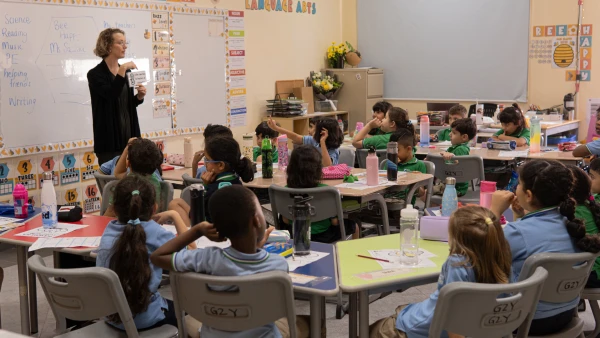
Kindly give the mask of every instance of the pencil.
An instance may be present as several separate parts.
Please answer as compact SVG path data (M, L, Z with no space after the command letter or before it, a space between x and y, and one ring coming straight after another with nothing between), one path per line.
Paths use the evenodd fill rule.
M385 262L388 262L389 264L389 260L381 259L368 256L360 255L356 255L359 257L369 259Z

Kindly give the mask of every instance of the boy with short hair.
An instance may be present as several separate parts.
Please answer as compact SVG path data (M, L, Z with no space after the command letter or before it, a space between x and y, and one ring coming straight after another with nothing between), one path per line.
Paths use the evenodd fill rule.
M273 149L272 156L272 163L278 163L277 140L278 135L279 137L279 132L274 130L269 127L266 121L262 121L256 128L255 131L256 136L257 146L253 148L253 162L262 162L262 142L264 138L270 138Z
M477 130L477 128L473 120L469 118L463 118L453 122L451 126L451 140L452 146L448 148L446 152L439 153L444 157L445 160L450 160L455 156L465 156L470 154L469 141L475 137ZM464 196L468 190L469 182L462 182L460 183L456 183L457 196Z
M218 125L208 124L203 133L204 139L204 144L206 144L210 138L218 136L224 136L233 137L232 131L227 127L222 125ZM192 176L200 180L202 175L206 170L205 166L198 168L198 163L203 159L204 155L204 148L194 154L192 165Z
M413 152L416 142L413 132L405 128L398 128L390 137L390 142L398 142L398 163L394 163L388 160L387 160L385 168L390 168L397 167L398 172L417 172L426 173L426 168L425 163L417 159ZM405 199L409 189L404 189L406 190L389 193L383 196L387 199ZM417 197L421 196L425 192L421 188L413 198L411 202L414 206Z
M448 112L449 123L450 127L456 120L466 118L467 116L467 110L464 106L460 105L456 105L451 107ZM440 130L436 133L439 142L447 141L451 141L450 135L452 127Z
M385 101L380 101L376 103L375 103L372 108L373 118L378 118L381 122L386 116L388 111L389 111L394 107L389 102ZM372 136L377 135L382 135L386 133L381 130L381 128L375 128L370 131L368 135Z

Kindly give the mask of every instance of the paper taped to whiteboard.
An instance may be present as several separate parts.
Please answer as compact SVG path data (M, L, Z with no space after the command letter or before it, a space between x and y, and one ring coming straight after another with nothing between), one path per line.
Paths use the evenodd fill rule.
M148 82L147 76L145 71L141 70L137 71L132 71L128 73L127 74L128 83L130 87L134 87L145 83Z

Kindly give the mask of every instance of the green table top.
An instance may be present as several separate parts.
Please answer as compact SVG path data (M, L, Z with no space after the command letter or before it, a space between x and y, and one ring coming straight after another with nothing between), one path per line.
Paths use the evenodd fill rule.
M357 255L371 256L367 250L399 249L400 243L399 234L353 240L341 241L336 244L336 251L338 258L338 269L340 288L345 292L358 292L402 283L416 285L421 280L426 283L434 281L439 275L442 266L449 254L449 247L447 243L420 239L418 244L420 249L424 249L436 255L429 259L435 263L437 267L423 268L406 268L391 270L383 270L381 266L377 261L359 257ZM357 275L375 271L372 279L360 278ZM388 275L376 272L386 271Z

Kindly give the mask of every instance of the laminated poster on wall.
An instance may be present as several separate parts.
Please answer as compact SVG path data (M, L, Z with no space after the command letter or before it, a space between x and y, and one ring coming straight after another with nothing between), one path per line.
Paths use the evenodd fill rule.
M81 180L84 181L95 180L94 174L99 170L98 160L94 152L90 150L90 151L80 153L81 155Z
M81 207L81 202L82 198L81 189L80 187L71 187L67 188L56 190L57 200L57 204L60 205L78 206Z
M562 37L557 37L553 40L552 51L552 68L559 69L571 69L575 68L576 64L576 37L568 36Z
M84 213L92 213L100 211L101 207L101 197L96 183L88 185L84 187L83 208Z
M0 163L0 196L5 196L9 199L11 198L15 183L16 171L14 167L14 160L2 160ZM0 198L0 202L4 202L6 198Z
M60 169L60 186L64 185L75 184L80 182L80 166L79 156L75 153L64 153L59 155L60 163L59 161Z
M153 77L155 82L164 82L171 81L171 70L169 69L163 69L159 70L155 70L153 73L154 76Z
M152 37L152 41L155 42L169 42L169 32L166 30L153 30Z
M169 56L155 56L157 57L153 57L153 63L152 65L154 69L164 69L169 68L170 62Z
M53 182L54 186L59 186L59 168L58 155L52 155L48 154L48 155L39 156L38 159L38 175L37 173L39 187L43 186L42 185L43 177L44 172L52 172L53 178Z
M162 83L155 83L154 87L154 94L158 96L159 95L170 95L171 93L171 83L169 82L166 82Z
M153 56L163 57L165 56L169 57L169 44L167 43L154 43L153 42L152 47Z
M152 28L155 29L165 29L165 30L169 28L169 21L168 12L153 12L152 15Z
M15 179L15 184L21 184L25 186L29 190L35 190L38 188L36 176L37 170L37 162L35 156L30 158L22 158L16 162L16 169L17 173Z
M162 99L154 99L152 100L153 108L153 117L156 118L161 118L170 117L171 115L171 100L167 98L168 99L164 99L160 98Z
M224 33L224 21L222 17L218 18L210 18L208 21L208 31L209 37L222 37Z

